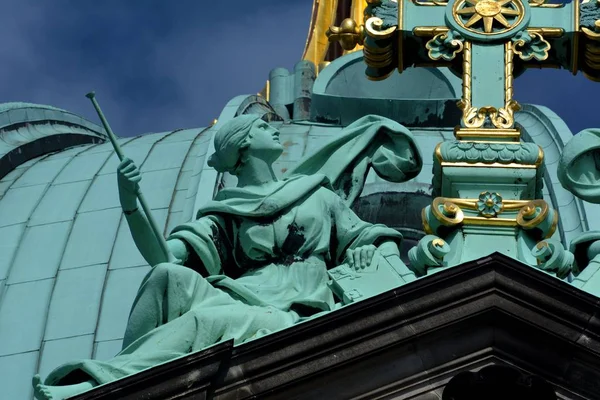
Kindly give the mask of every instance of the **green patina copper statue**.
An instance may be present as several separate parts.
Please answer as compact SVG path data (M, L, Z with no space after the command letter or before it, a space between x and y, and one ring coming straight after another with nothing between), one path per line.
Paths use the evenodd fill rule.
M381 117L367 116L355 122L333 141L303 162L285 180L277 180L271 166L284 150L278 139L279 132L255 115L244 115L225 123L215 136L215 152L208 163L220 172L235 175L238 180L237 187L221 190L214 200L199 210L197 220L175 228L167 240L168 249L176 261L169 264L146 217L138 208L136 194L141 175L132 160L124 159L118 167L118 181L121 204L137 247L152 268L141 284L130 315L121 352L109 361L86 360L71 362L54 370L42 384L39 375L34 378L35 396L40 399L62 399L198 350L224 340L232 340L237 344L254 339L340 307L330 286L328 270L344 263L356 271L373 271L372 259L383 260L396 272L395 286L415 277L399 258L399 247L402 237L398 232L385 226L361 221L346 204L358 195L369 167L388 179L400 181L414 177L422 167L420 154L408 130L395 122Z
M600 203L600 129L587 129L578 133L566 144L561 156L557 173L562 186L581 199L596 204ZM577 268L581 273L577 275L573 282L575 286L592 293L597 293L600 288L600 231L590 231L584 233L573 240L570 245L570 250L574 255Z

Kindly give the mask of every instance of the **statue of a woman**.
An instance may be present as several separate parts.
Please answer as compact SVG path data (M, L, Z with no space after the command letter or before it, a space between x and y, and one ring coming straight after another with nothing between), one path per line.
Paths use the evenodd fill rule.
M296 175L284 180L277 180L271 165L281 155L283 148L278 139L279 132L256 116L240 116L223 125L215 136L215 152L208 163L220 172L228 172L238 177L237 187L225 189L199 211L197 220L177 227L167 239L168 247L178 263L167 263L145 217L137 207L136 193L141 176L132 160L125 160L118 166L118 179L121 204L137 247L152 268L141 284L128 321L122 351L109 361L85 360L68 363L55 369L42 384L39 375L34 378L35 396L39 399L62 399L226 340L232 340L238 344L290 326L338 307L328 283L327 270L345 261L358 270L367 267L376 250L387 256L395 255L401 264L398 250L402 236L395 230L361 221L331 188L330 179L322 174ZM403 132L395 134L409 146L397 157L396 170L406 180L419 171L421 159L410 135ZM353 147L362 164L374 142L356 133L345 145ZM381 153L377 158L382 171L390 171L390 167L383 167ZM395 157L388 151L383 151L389 157Z
M600 129L590 128L582 131L575 135L565 146L561 154L557 171L558 178L563 187L582 200L595 204L600 204ZM570 251L574 254L576 275L571 284L595 295L600 295L600 231L586 231L574 238L570 244ZM587 218L593 218L589 213Z

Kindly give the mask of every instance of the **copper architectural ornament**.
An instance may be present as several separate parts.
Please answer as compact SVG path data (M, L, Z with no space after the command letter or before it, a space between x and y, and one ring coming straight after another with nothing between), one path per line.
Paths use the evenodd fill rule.
M345 18L342 22L339 27L335 26L331 26L326 30L326 35L330 43L333 42L339 42L342 48L346 51L354 50L359 45L363 45L364 41L364 25L358 25L357 22L350 18Z
M524 7L520 0L459 0L454 3L453 10L453 15L455 20L459 25L468 30L476 33L489 34L495 34L502 33L511 29L519 24L522 20L524 16ZM481 21L483 24L483 32L477 27ZM471 17L465 22L463 17Z

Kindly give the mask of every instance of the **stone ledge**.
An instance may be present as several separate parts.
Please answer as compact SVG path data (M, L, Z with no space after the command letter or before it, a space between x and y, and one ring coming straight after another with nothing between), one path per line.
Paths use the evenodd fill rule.
M597 316L600 312L599 299L508 257L496 254L452 268L283 331L232 348L231 343L224 343L96 389L73 399L132 398L157 399L192 398L240 399L245 398L275 399L376 397L394 394L406 398L414 398L434 390L439 391L451 377L459 372L491 364L509 364L523 371L541 376L549 381L563 398L586 398L600 393L600 326Z

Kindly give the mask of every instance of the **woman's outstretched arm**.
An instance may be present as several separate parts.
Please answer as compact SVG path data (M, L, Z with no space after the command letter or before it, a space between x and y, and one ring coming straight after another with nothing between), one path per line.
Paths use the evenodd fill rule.
M136 195L141 177L139 170L132 160L128 159L124 159L119 165L117 171L117 175L120 203L127 220L131 234L138 249L149 265L154 266L161 263L169 261L163 252L157 239L152 230L149 222L143 212L139 209ZM188 256L187 250L185 245L182 241L173 239L166 242L170 251L176 259L182 262L186 260Z

